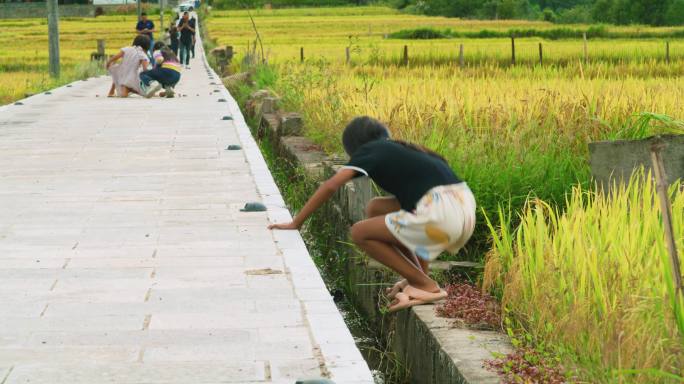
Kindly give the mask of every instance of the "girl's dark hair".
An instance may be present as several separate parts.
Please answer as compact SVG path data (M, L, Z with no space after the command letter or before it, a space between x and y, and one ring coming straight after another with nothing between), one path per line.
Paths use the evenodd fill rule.
M165 46L161 49L161 53L164 59L164 61L174 61L178 62L178 59L176 55L173 50L168 47L169 46L163 45Z
M390 135L388 128L381 122L373 118L366 116L361 116L353 119L346 127L342 136L342 140L344 148L348 155L351 156L355 153L358 148L367 143L376 140L385 139L389 139Z
M166 46L166 44L165 43L161 41L156 41L153 47L153 51L157 51Z
M407 148L420 152L425 153L436 158L437 158L445 163L449 163L443 156L432 150L424 146L408 142L401 140L391 140Z
M145 51L149 51L151 42L149 37L146 35L141 34L136 36L133 42L132 46L137 46L141 48Z
M342 139L345 150L349 156L352 156L358 148L367 143L375 140L390 139L389 129L381 122L376 119L366 116L361 116L353 119L346 127L343 133ZM412 150L424 153L437 158L446 163L448 162L443 156L421 145L411 143L401 140L391 140L394 142Z
M155 51L159 50L161 52L162 56L164 59L164 61L178 61L178 59L174 52L163 42L159 41L155 43L153 49Z

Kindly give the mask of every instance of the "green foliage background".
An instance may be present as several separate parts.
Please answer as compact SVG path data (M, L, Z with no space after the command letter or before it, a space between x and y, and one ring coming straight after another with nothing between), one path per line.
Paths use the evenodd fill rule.
M370 3L388 4L410 13L452 17L486 19L521 19L542 20L560 23L606 23L622 25L639 24L659 26L666 25L679 25L684 23L684 0L212 0L211 5L218 9L232 9L250 7L261 7L267 4L274 8L289 7L319 7L353 5L364 5Z

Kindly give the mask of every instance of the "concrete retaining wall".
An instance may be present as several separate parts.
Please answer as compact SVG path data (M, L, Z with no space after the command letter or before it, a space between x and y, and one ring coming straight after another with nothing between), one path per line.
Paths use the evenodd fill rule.
M355 306L382 336L392 340L392 348L401 362L410 372L410 382L420 384L448 384L452 383L493 384L499 382L498 375L483 368L483 361L492 358L494 353L510 353L512 349L506 336L497 332L474 330L462 327L453 320L437 317L433 306L418 306L391 316L384 314L378 309L386 305L384 297L380 293L382 286L395 282L398 277L391 271L369 258L352 257L350 249L344 269L349 297ZM280 117L276 114L260 114L261 106L256 102L248 107L259 119L259 136L269 140L276 153L304 170L311 179L319 181L337 171L341 160L328 158L319 148L306 138L297 136L285 136L279 125ZM334 204L326 204L324 215L338 221L345 230L336 236L344 237L349 224L365 218L364 210L367 203L375 194L368 178L359 178L346 185L334 198ZM465 262L442 262L433 264L433 269L448 269L452 267L473 268L476 264Z
M651 157L650 148L653 138L648 138L641 140L625 140L594 142L589 144L591 172L593 177L599 185L607 186L612 184L613 180L620 184L629 179L635 168L642 166L647 169L651 169ZM664 164L669 185L679 179L684 180L684 135L666 135L661 137L668 146L662 151Z

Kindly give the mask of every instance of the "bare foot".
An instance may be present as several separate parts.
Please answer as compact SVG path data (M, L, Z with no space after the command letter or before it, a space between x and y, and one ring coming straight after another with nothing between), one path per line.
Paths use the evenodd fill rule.
M436 293L440 292L441 289L437 283L431 280L429 282L425 283L415 284L411 284L413 287L427 292Z

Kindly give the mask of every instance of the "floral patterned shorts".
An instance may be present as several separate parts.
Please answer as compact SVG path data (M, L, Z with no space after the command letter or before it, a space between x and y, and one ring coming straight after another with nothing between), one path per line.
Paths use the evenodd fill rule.
M474 197L467 184L463 183L436 187L427 192L418 203L415 212L410 212L403 210L386 215L385 220L386 225L390 231L398 240L422 259L429 261L434 260L444 251L455 253L464 246L472 235L474 229L476 204Z

